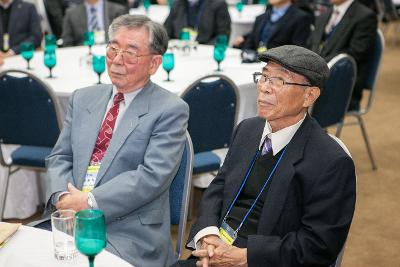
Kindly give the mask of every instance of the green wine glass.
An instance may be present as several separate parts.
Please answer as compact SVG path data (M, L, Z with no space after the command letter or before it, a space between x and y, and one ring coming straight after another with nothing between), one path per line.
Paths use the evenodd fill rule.
M52 70L56 64L57 63L55 51L46 51L45 49L44 58L44 64L48 69L49 67L49 76L46 78L54 78L54 76L52 74Z
M90 31L84 33L84 45L88 46L89 48L89 55L93 54L92 53L92 46L94 45L95 41L95 39L94 32Z
M225 50L224 46L219 45L215 45L214 48L214 60L217 62L218 66L216 71L222 71L220 67L220 63L224 60L225 56Z
M227 35L221 34L223 35L217 35L215 43L215 45L220 46L224 48L224 50L226 50L228 46L228 41L229 39Z
M92 65L94 72L96 72L98 75L98 83L96 84L101 84L101 75L105 70L105 56L95 55L93 55L92 60Z
M170 78L170 72L174 67L174 54L172 53L165 53L162 58L162 64L163 68L167 73L167 80L165 81L171 81Z
M105 248L107 243L106 234L106 227L104 214L101 210L90 209L86 210L82 210L75 214L75 244L77 248L80 252L88 257L90 267L94 267L94 262L95 256L99 253Z
M143 3L145 10L146 13L148 13L150 8L151 4L150 0L144 0Z
M54 53L57 47L56 41L56 37L53 35L47 34L49 35L45 35L45 50L51 52L52 50Z
M20 53L22 56L27 62L27 69L29 70L31 69L30 65L30 61L33 57L34 53L34 47L33 43L29 42L22 42L20 46Z
M173 4L173 0L168 0L167 2L170 9L172 8Z
M241 1L240 1L236 3L236 8L239 14L239 16L241 16L244 6L243 2Z

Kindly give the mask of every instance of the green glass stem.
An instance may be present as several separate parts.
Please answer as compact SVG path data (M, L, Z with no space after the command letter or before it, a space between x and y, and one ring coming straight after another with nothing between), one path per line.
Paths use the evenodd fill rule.
M31 70L30 64L30 60L31 59L27 60L27 69L30 70Z
M101 84L101 73L97 73L98 75L98 83L96 84Z
M170 81L170 71L167 71L167 81Z
M89 267L94 267L94 260L95 256L88 256L89 263Z
M89 45L89 55L92 55L92 47L93 46Z

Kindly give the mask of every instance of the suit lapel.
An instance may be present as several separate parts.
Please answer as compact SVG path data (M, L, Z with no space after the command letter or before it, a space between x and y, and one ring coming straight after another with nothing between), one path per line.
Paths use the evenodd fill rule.
M102 161L100 170L96 179L95 187L99 182L104 176L121 147L125 142L129 135L135 130L138 125L140 117L148 113L151 96L153 92L155 87L153 83L149 82L135 98L130 104L128 108L123 116L119 122L118 127L113 135L108 148L106 152Z
M294 165L303 158L303 153L305 145L309 137L311 129L311 122L309 116L307 115L303 123L287 146L286 151L279 166L278 167L272 180L266 200L264 204L261 217L258 225L258 231L262 230L261 232L267 235L271 233L275 226L284 206L290 184L295 174L295 169Z
M80 135L79 133L77 147L80 148L76 150L78 161L78 174L77 181L78 188L82 187L85 177L86 173L96 140L105 114L108 102L110 99L112 92L112 85L107 85L105 89L107 92L104 94L100 94L99 99L89 99L90 103L84 110L81 116L79 125L77 126L80 130L79 129Z
M355 2L353 2L344 15L340 21L336 26L330 37L325 41L327 41L322 51L322 54L326 55L330 53L332 49L336 46L339 39L343 38L345 32L349 29L349 25L351 24L351 21L356 14L354 14L355 8Z
M255 34L255 44L258 48L258 44L259 45L262 33L261 30L262 32L263 27L266 23L270 16L270 11L267 9L265 13L264 13L260 23L257 26L256 24L257 29L256 27L255 32L258 34Z
M273 30L271 31L268 39L271 40L273 40L275 34L279 33L282 26L283 25L287 24L287 22L293 12L294 5L293 7L293 5L289 7L287 11L276 23L277 23L276 27L273 27Z
M316 36L314 40L318 40L313 45L313 51L318 51L319 54L321 44L323 39L323 35L325 34L325 28L328 22L333 11L331 8L328 12L322 15L321 16L321 23L318 25L317 26L315 30L315 36Z
M11 36L12 33L16 33L14 31L14 29L16 25L19 21L18 16L21 14L22 4L19 0L17 0L12 3L11 5L11 9L9 21L8 32Z

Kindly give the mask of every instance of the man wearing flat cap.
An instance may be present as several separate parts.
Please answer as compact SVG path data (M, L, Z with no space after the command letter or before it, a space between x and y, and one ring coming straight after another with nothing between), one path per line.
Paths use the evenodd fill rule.
M258 93L257 99L258 117L248 119L241 122L235 131L229 151L218 174L203 195L197 220L193 225L189 237L187 246L197 249L192 254L198 258L179 262L176 266L240 266L294 267L299 266L332 266L344 245L354 213L356 194L356 181L353 161L339 145L308 115L307 110L316 101L329 74L329 70L323 58L307 49L291 45L272 48L258 58L266 64L261 71L253 74Z

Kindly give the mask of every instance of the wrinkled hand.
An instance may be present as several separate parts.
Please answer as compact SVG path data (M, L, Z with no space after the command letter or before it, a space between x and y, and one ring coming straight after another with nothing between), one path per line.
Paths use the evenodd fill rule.
M202 267L208 267L209 265L209 259L214 255L214 251L215 247L216 246L205 243L203 239L208 238L212 240L216 240L214 241L217 242L221 239L218 236L214 235L207 235L201 239L201 248L198 250L192 252L193 256L199 257L200 260L196 262L196 265Z
M88 193L83 192L79 190L70 183L68 183L68 190L69 194L67 194L63 195L57 203L56 206L57 209L71 209L77 212L84 209L88 209L89 207L87 202L88 198Z
M203 241L203 243L214 246L213 255L209 257L208 265L218 267L234 267L232 266L241 267L247 267L247 249L242 249L234 246L228 245L219 239L217 240L206 237Z

